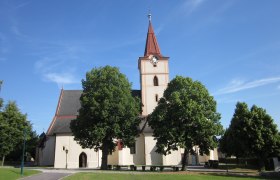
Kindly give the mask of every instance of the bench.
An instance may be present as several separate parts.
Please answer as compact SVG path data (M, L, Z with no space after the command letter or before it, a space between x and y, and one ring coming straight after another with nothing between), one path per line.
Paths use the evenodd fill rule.
M211 168L218 168L219 164L219 161L217 160L208 160L208 162L205 162L205 163L204 167Z
M179 171L180 166L179 168L179 166L169 165L142 165L142 170L145 171L146 167L150 167L150 171L154 171L158 170L162 171L166 168L170 168L174 171Z
M142 167L142 171L144 171L147 169L145 168L150 168L150 171L155 171L159 170L162 171L166 168L169 168L173 170L174 171L179 171L180 166L172 165L108 165L108 170L113 170L111 169L117 170L121 170L123 168L130 169L132 171L136 171L137 169L137 167Z
M131 170L135 170L133 171L137 170L137 167L134 165L108 165L108 170L121 170L123 168L130 169Z

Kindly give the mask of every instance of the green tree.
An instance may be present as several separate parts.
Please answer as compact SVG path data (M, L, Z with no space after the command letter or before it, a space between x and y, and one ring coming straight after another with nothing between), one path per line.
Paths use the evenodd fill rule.
M29 157L35 158L36 152L36 148L38 144L39 138L39 137L35 131L34 131L30 128L28 128L26 132L27 137L26 142L25 154ZM19 142L10 153L6 156L6 160L13 161L21 161L23 146L22 142ZM30 130L32 131L29 131Z
M250 145L251 152L259 161L259 169L262 170L264 169L264 164L268 157L276 156L279 155L280 151L280 138L279 133L277 129L277 126L270 115L268 115L264 109L253 105L250 112L251 112L250 121L248 125L248 130L249 128L248 134Z
M30 130L31 126L29 122L26 118L27 117L26 115L21 113L16 104L16 103L11 101L7 104L1 114L2 114L0 120L0 154L2 157L2 167L3 165L5 160L5 156L9 154L10 152L14 150L15 147L18 143L23 142L23 130L25 129Z
M248 137L248 128L250 117L250 111L248 108L247 104L243 102L239 102L236 104L236 108L232 119L230 125L228 129L226 129L225 134L221 137L220 142L220 148L222 152L226 153L227 156L235 155L238 159L242 157L247 157L251 155L248 148L248 144L250 140L246 137Z
M104 66L106 67L95 68L86 74L86 80L82 80L83 92L80 99L81 105L77 119L72 121L70 126L72 130L75 140L84 148L93 148L96 150L102 149L102 162L101 169L107 169L107 165L108 153L114 151L117 143L117 139L121 139L124 145L129 146L133 144L138 133L138 126L141 120L138 118L140 111L140 105L139 100L133 98L131 94L131 86L124 74L120 73L117 67Z
M184 153L182 161L182 170L186 170L187 158L189 153L193 154L194 152L193 147L198 145L200 154L209 154L210 150L216 148L218 142L216 136L221 135L223 131L222 125L219 123L220 114L216 112L216 103L212 96L210 96L208 91L199 81L194 81L190 78L185 78L177 75L168 85L168 86L154 111L148 118L149 125L154 129L154 136L157 141L156 145L157 147L156 152L161 153L165 155L170 153L172 149L177 151L179 147L184 148Z
M253 105L249 112L246 103L241 103L237 102L236 109L233 118L229 127L226 131L225 135L221 139L221 148L222 152L239 157L253 157L258 159L259 163L259 170L263 170L265 162L268 157L277 156L280 152L280 138L279 133L277 129L277 125L274 123L272 118L267 114L265 110L261 108Z

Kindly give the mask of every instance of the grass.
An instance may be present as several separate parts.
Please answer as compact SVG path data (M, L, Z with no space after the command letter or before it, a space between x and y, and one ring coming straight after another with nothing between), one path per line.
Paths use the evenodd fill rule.
M247 173L258 173L258 170L254 167L243 166L232 164L234 165L219 165L218 169L222 169L226 170L226 169L232 172Z
M19 178L28 176L36 174L41 172L36 170L32 170L24 169L23 177L22 175L21 177L20 171L21 173L21 169L19 168L9 168L1 167L0 170L0 180L10 180L19 179Z
M174 179L179 180L212 180L210 179L217 180L227 180L244 179L248 180L259 179L265 179L261 177L250 177L246 176L244 177L231 175L219 174L209 174L205 175L201 174L169 174L163 173L143 174L139 173L135 174L130 173L132 174L114 173L77 173L75 174L64 178L64 180L77 180L75 179L84 180L96 179L101 180L114 180L118 179L123 180L132 180L130 179L137 180L143 180L141 179L148 180L170 180Z

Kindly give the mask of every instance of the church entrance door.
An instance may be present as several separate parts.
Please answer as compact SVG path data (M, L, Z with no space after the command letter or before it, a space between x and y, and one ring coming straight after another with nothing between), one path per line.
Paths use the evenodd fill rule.
M79 167L82 168L87 167L87 155L83 152L82 152L79 157Z

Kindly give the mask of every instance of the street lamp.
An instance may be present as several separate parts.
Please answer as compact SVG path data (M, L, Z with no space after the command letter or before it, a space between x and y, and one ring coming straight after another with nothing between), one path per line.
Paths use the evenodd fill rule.
M23 148L22 155L21 168L21 175L23 175L24 161L25 148L26 138L26 130L24 127L24 131L23 134L24 132L24 137Z
M66 153L66 170L67 168L67 160L68 148L67 150L65 146L63 146L63 151L67 152Z

